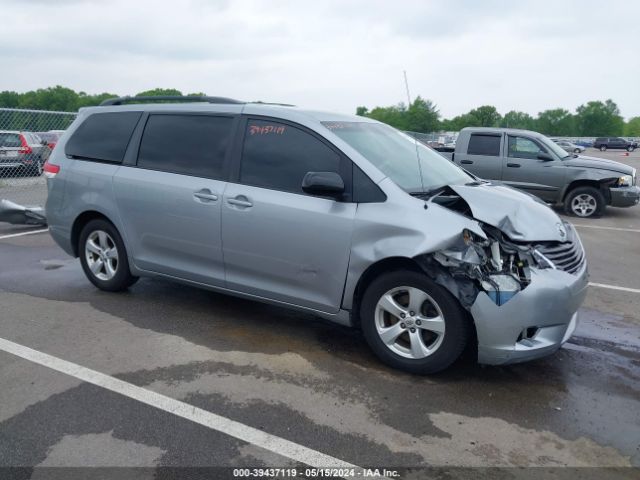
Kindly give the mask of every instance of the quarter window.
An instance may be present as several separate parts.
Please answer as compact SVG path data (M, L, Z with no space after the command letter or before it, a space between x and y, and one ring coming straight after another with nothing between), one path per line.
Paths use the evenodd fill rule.
M492 135L472 134L470 138L467 154L472 155L495 156L499 156L500 152L501 136Z
M233 121L231 117L200 115L183 115L155 114L149 116L142 139L137 163L138 167L194 176L218 179L222 177L223 168L227 150L230 144Z
M118 112L96 113L89 116L77 129L66 144L65 151L66 155L82 159L121 163L134 129L141 115L141 112L132 112Z
M240 181L245 184L266 188L298 193L303 193L301 186L306 173L312 171L334 172L340 173L341 157L325 144L310 134L298 128L285 124L263 120L250 120L247 125L241 162Z
M514 158L530 158L535 159L540 152L547 152L539 146L536 142L528 138L522 137L509 136L508 143L508 156Z

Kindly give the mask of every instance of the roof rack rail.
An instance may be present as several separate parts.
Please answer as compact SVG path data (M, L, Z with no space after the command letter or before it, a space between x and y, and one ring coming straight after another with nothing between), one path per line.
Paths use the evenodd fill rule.
M138 102L154 102L163 101L186 102L205 102L217 104L243 104L246 102L224 97L198 96L125 96L123 97L119 97L107 99L100 103L101 106L121 105L125 103Z

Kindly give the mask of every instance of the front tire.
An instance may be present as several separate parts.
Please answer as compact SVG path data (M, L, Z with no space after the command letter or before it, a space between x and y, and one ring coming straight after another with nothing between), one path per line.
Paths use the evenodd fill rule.
M87 223L81 232L79 238L78 253L80 257L82 267L88 279L99 289L112 292L125 290L137 281L138 277L131 275L125 246L117 229L108 221L101 219L96 219Z
M567 214L583 218L593 218L601 216L606 206L606 201L604 196L600 190L594 187L588 186L577 187L570 191L565 199L564 208Z
M574 153L578 154L581 153L581 149L577 148L575 150L574 148Z
M601 145L600 147L600 151L604 152L605 151L607 150L607 146L605 145Z
M627 149L628 152L633 152L635 148L636 147L630 146L628 146Z
M417 374L430 374L446 369L460 356L468 341L470 330L470 324L460 304L448 291L431 280L425 274L408 270L402 270L382 275L371 283L365 292L361 303L360 320L365 339L378 358L391 367Z

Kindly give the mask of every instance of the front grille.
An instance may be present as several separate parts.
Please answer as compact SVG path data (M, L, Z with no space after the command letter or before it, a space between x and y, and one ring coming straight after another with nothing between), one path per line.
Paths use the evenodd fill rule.
M574 233L572 228L567 228L569 238L567 242L551 242L537 245L535 248L555 265L557 269L565 271L573 274L580 270L586 259L584 251L578 238Z

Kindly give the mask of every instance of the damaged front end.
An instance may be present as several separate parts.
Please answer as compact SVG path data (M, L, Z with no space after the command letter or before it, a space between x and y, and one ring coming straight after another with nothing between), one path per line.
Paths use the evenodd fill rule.
M459 238L448 248L429 254L418 256L416 260L426 272L433 276L435 281L444 286L457 296L465 308L469 309L480 291L484 291L495 304L504 305L519 292L527 287L531 281L531 267L544 268L554 268L554 266L535 245L511 242L496 228L480 223L486 237L482 238L468 230L463 230Z
M551 353L569 338L576 326L578 309L586 294L587 281L586 260L579 237L571 225L554 215L554 239L547 240L521 235L518 240L513 240L500 227L508 226L511 232L525 230L524 225L518 225L518 217L505 216L493 219L486 215L477 215L493 221L494 225L478 219L467 202L459 195L452 191L433 202L469 217L477 222L484 236L466 229L445 248L415 257L422 269L437 283L448 289L470 313L476 326L478 341L478 359L480 363L497 364L523 361Z

